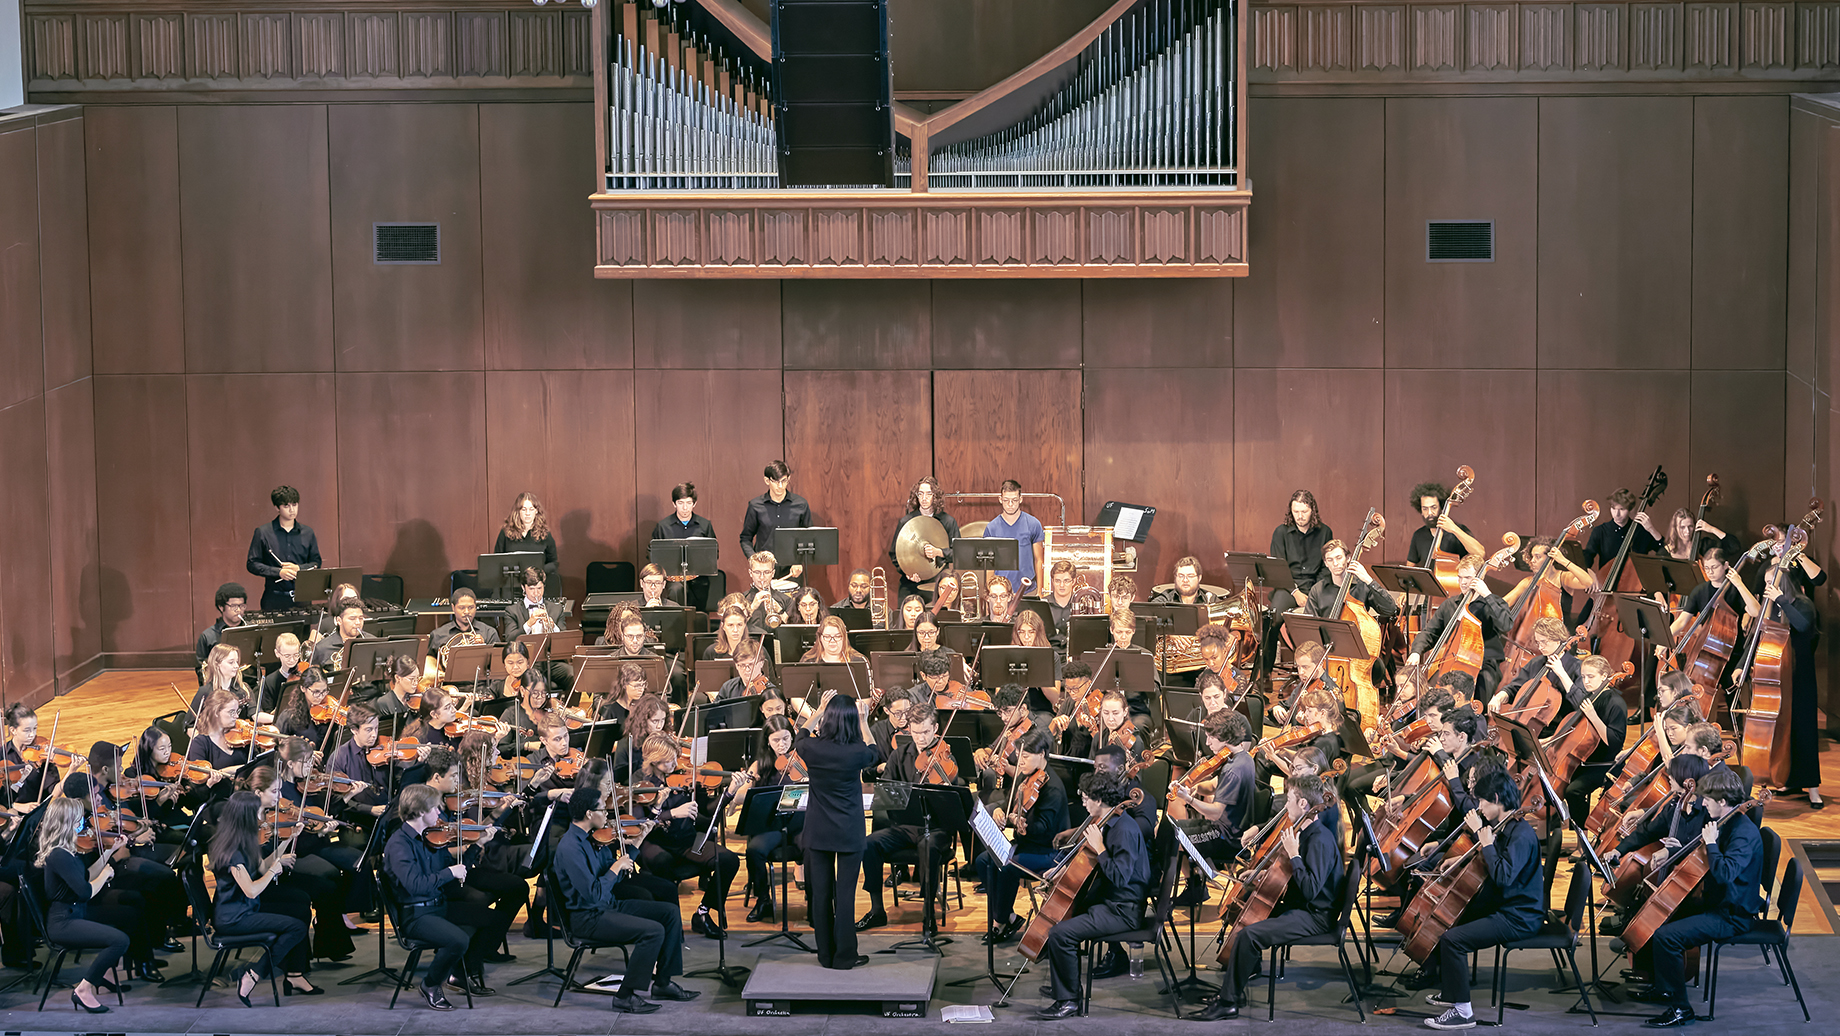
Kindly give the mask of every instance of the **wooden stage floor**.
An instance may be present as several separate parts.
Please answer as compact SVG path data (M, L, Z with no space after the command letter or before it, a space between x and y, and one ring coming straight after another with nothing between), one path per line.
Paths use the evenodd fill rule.
M196 675L190 670L118 670L105 672L39 710L40 730L48 735L56 721L58 743L81 751L97 740L125 742L141 733L152 717L176 711L182 704L170 686L175 683L188 698L196 686ZM1825 810L1811 811L1804 799L1773 802L1767 809L1767 822L1786 839L1840 838L1840 802ZM962 945L986 928L983 897L971 894L972 879L963 881L964 909L954 908L939 922L942 933L959 933ZM873 934L917 932L921 910L917 904L896 901L892 893L885 896L892 925ZM1833 928L1815 904L1814 897L1805 890L1794 930L1798 933L1833 934ZM766 932L767 924L747 925L742 900L745 870L734 883L727 913L731 926L745 942L747 932ZM1823 772L1840 773L1840 753L1833 741L1822 738ZM806 932L801 894L795 890L791 895L794 929ZM1554 903L1562 903L1570 869L1562 866L1554 891ZM868 911L868 897L858 890L858 915ZM698 897L689 893L682 898L686 911L694 910ZM745 846L732 837L730 848L740 852ZM902 890L914 891L911 883Z

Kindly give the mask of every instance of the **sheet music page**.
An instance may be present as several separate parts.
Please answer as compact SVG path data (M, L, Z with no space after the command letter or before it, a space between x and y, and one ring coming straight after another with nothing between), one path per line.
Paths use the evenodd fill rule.
M999 867L1007 866L1013 854L1013 847L1001 828L996 822L982 801L977 801L971 820L973 829L995 858Z
M1121 507L1114 528L1115 538L1130 540L1138 539L1137 530L1145 512L1141 509L1129 507Z
M1187 853L1203 874L1205 880L1212 880L1216 875L1216 871L1209 860L1201 854L1187 833L1178 825L1171 824L1180 845Z

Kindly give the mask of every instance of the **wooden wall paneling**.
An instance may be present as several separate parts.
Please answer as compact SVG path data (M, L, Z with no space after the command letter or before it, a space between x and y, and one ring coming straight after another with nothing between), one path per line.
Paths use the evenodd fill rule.
M43 394L44 350L42 330L39 202L37 186L37 129L30 120L16 120L8 132L0 132L0 182L10 186L0 193L0 409Z
M1085 524L1090 518L1082 489L1083 452L1082 379L1081 371L1037 370L995 371L938 371L934 372L933 469L947 492L996 493L1004 479L1017 479L1025 492L1057 493L1064 499L1068 524ZM950 508L961 524L994 516L999 509L994 496L956 502ZM1028 507L1044 525L1060 524L1059 509L1049 500L1031 500Z
M585 572L589 562L633 559L645 548L635 540L634 494L635 490L633 375L629 370L488 372L486 376L487 495L486 523L495 536L518 494L532 491L542 502L557 542L563 586L556 591L579 601L585 593Z
M1420 482L1441 482L1447 489L1457 484L1457 467L1467 463L1477 474L1471 497L1453 513L1490 554L1501 545L1502 532L1547 534L1555 530L1535 526L1535 489L1534 414L1536 375L1532 370L1467 370L1389 370L1386 375L1385 495L1377 504L1389 522L1385 543L1377 559L1404 563L1414 533L1422 524L1410 491Z
M633 322L634 366L643 369L778 369L782 363L780 286L777 281L650 281L636 281L633 288Z
M1815 213L1816 223L1814 304L1812 313L1814 328L1813 354L1814 366L1812 379L1816 389L1829 397L1830 404L1840 397L1840 123L1829 123L1821 133L1821 155L1817 182L1818 206Z
M0 497L0 517L8 531L9 542L0 571L0 593L8 603L0 645L0 679L4 679L11 697L37 700L54 680L54 614L43 604L52 600L51 530L47 503L49 493L44 399L41 395L0 410L0 483L8 488Z
M1789 163L1786 350L1785 367L1791 375L1812 381L1815 375L1814 340L1817 271L1816 258L1817 221L1820 206L1821 160L1825 133L1835 124L1830 120L1808 111L1792 109L1789 116Z
M1212 368L1233 366L1233 285L1230 279L1149 278L1089 279L1082 283L1082 332L1085 366L1127 368L1160 367Z
M1323 521L1339 536L1353 536L1370 505L1384 500L1384 384L1382 371L1355 369L1327 370L1239 369L1234 378L1234 526L1239 549L1263 550L1269 547L1272 532L1284 518L1291 492L1306 488L1316 496Z
M731 592L746 586L746 561L740 556L739 531L748 501L766 491L761 473L768 462L785 457L781 372L776 369L660 370L636 370L634 398L637 538L644 543L658 520L671 513L670 491L678 482L694 482L698 491L698 512L710 520L720 543L720 568L726 575ZM794 464L790 491L810 497L809 477Z
M213 596L221 582L240 582L250 593L250 608L259 607L263 580L247 571L248 550L254 529L275 519L270 491L283 484L301 491L301 520L315 531L326 566L341 563L335 384L331 373L306 374L193 374L186 377L187 449L189 464L193 624L201 629L216 619Z
M1692 100L1684 97L1548 97L1540 100L1538 333L1542 368L1681 369L1689 362L1692 246Z
M1750 545L1763 524L1782 520L1778 502L1785 498L1785 451L1776 444L1785 442L1787 386L1782 371L1697 371L1693 372L1689 468L1679 484L1684 490L1666 510L1682 507L1694 514L1708 471L1720 475L1723 501L1706 516L1709 521Z
M1250 208L1248 249L1257 259L1250 275L1234 286L1235 361L1238 366L1377 367L1383 363L1384 101L1380 99L1260 98L1258 117L1251 120L1249 148L1260 164L1257 203Z
M1695 369L1722 368L1780 370L1784 364L1788 195L1788 98L1760 97L1696 97L1693 102L1692 362Z
M88 240L84 168L84 123L79 116L41 124L38 131L38 175L41 230L40 253L45 375L46 388L63 385L91 374L91 329Z
M1227 368L1088 369L1085 376L1084 436L1085 494L1092 506L1078 520L1087 522L1108 499L1158 507L1148 542L1138 545L1138 589L1171 580L1174 560L1190 554L1200 560L1206 582L1225 586L1224 551L1239 548L1244 537L1235 525L1233 464L1234 372Z
M186 369L193 372L288 372L333 370L334 323L328 176L327 108L323 105L189 105L179 109L180 220L183 237Z
M48 503L51 536L51 597L54 622L53 653L55 669L61 686L67 686L73 674L95 664L102 647L96 463L96 428L93 379L84 378L46 392Z
M327 124L331 163L330 186L338 370L475 370L483 366L483 335L480 232L480 162L477 106L470 104L330 105ZM374 261L373 224L381 222L430 222L439 224L439 264L379 264Z
M936 369L956 368L998 370L1078 367L1081 363L1080 282L1073 280L972 280L935 280L932 293L933 365Z
M839 528L839 565L805 573L811 582L825 590L827 602L843 597L850 572L857 568L884 567L892 593L899 576L885 555L895 524L904 514L908 491L915 480L932 469L932 375L926 371L788 371L785 376L785 456L812 507L814 524Z
M923 280L801 280L782 281L784 360L785 369L852 370L928 369L931 365L932 314L931 301L934 282Z
M451 570L474 568L478 555L492 550L496 529L486 495L485 375L475 372L340 373L336 379L339 430L337 440L340 561L372 573L385 572L402 576L407 596L446 595Z
M1665 514L1691 500L1696 505L1704 473L1694 474L1689 465L1690 375L1680 371L1647 371L1543 370L1538 374L1535 459L1537 469L1535 523L1540 530L1556 529L1577 516L1579 502L1587 498L1598 500L1606 510L1600 521L1608 519L1608 496L1621 486L1639 494L1658 463L1669 475L1669 489L1654 509Z
M1535 362L1537 149L1538 101L1532 98L1396 98L1386 101L1386 153L1385 310L1386 362L1389 367L1533 367ZM1486 220L1495 222L1495 258L1487 263L1427 262L1428 220Z
M85 106L84 115L93 365L98 374L177 373L185 369L177 109L169 106Z
M143 653L181 651L189 658L197 631L189 626L193 611L185 384L181 375L98 376L94 380L97 487L106 487L110 506L98 506L97 531L102 570L99 581L103 651L131 657Z
M900 28L890 32L891 61L896 91L961 92L981 90L1014 73L1078 32L1111 5L1109 0L895 0L890 4L889 21Z
M632 284L625 281L598 280L584 273L594 264L594 218L581 196L592 185L583 173L592 166L593 116L590 104L479 104L481 247L486 366L490 369L630 368L632 364Z

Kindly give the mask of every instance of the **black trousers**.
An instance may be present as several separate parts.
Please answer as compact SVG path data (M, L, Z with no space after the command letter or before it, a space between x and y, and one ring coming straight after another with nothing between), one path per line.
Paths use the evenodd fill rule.
M1305 910L1292 910L1239 930L1234 937L1229 962L1222 980L1220 996L1223 1002L1241 1005L1245 999L1245 985L1258 971L1263 952L1271 947L1284 945L1304 937L1322 934L1331 930L1336 920L1336 915Z
M144 901L154 943L164 942L168 931L185 915L187 901L183 885L172 868L148 856L138 856L130 854L127 858L116 862L114 884L120 888L140 893Z
M1080 999L1083 991L1079 983L1079 948L1082 941L1101 939L1140 928L1143 920L1141 908L1134 904L1099 903L1081 914L1058 923L1050 929L1043 951L1050 964L1053 996L1056 1001Z
M629 960L620 990L624 994L643 994L649 984L668 982L683 971L682 960L683 931L681 917L674 906L666 903L634 899L616 901L605 911L574 917L573 928L578 937L606 943L627 943Z
M1570 816L1582 822L1589 814L1589 796L1607 783L1611 763L1589 763L1581 766L1567 785L1564 794Z
M1655 990L1669 997L1676 1006L1688 1006L1684 955L1687 948L1708 944L1716 939L1733 937L1750 927L1744 917L1719 911L1678 918L1660 926L1648 944L1653 953L1652 962Z
M883 878L884 866L889 856L918 847L923 834L922 827L910 825L899 825L883 828L868 835L862 859L863 888L869 894L873 910L883 910ZM943 854L947 837L945 832L934 831L929 841L929 872L920 876L923 897L929 897L935 893L934 879L945 862Z
M264 915L294 921L304 934L312 922L313 906L309 892L302 884L280 881L271 884L264 892L260 901ZM310 970L311 956L307 939L278 941L273 958L290 974L305 974ZM270 931L278 928L260 928L251 930Z
M153 957L152 947L165 937L155 938L157 922L141 893L121 888L111 887L92 899L86 909L87 919L118 929L126 933L130 940L128 956L133 961L150 961Z
M1444 1000L1451 1003L1468 1003L1471 999L1469 956L1473 951L1525 937L1532 932L1499 916L1491 915L1447 929L1439 938L1437 948Z
M275 933L277 938L271 953L264 956L257 978L267 978L277 965L289 972L296 970L286 964L290 957L301 952L308 933L308 923L298 918L279 913L255 912L246 914L229 923L216 923L213 928L222 935L251 935L261 933Z
M842 853L806 848L805 865L812 912L811 921L815 931L819 964L827 968L839 967L846 969L852 967L858 954L854 912L855 890L863 857L863 852Z
M649 841L641 846L638 857L641 868L646 872L675 883L694 876L700 878L703 892L702 905L713 911L721 912L733 880L740 868L740 857L725 847L718 847L715 858L706 864L694 863L669 847Z
M47 919L47 938L59 946L74 949L87 949L95 951L89 962L84 978L93 984L107 977L107 973L129 949L130 939L128 934L120 929L92 918L84 919L70 917L67 910L54 907Z
M361 851L355 848L342 846L327 846L310 855L299 855L295 866L282 878L282 885L295 888L309 900L315 917L311 954L320 957L341 957L351 954L355 947L343 917L349 898L352 880L349 867L342 868L333 858L346 857L355 864Z
M756 900L771 905L773 897L769 860L772 853L786 843L786 833L780 830L770 830L749 837L745 850L749 887Z

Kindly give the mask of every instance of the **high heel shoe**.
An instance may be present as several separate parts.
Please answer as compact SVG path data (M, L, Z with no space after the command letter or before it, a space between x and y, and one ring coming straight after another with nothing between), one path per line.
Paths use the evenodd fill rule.
M309 982L307 987L303 989L293 984L293 980L298 978L306 982L305 976L289 976L282 983L282 992L284 997L289 997L297 995L304 996L316 996L325 994L325 989L313 985Z
M87 1005L83 1003L77 993L73 991L71 994L71 1001L74 1008L92 1014L108 1013L111 1009L105 1004L99 1004L93 1007Z
M238 975L235 994L245 1007L254 1008L251 999L251 995L259 981L250 983L249 991L244 991L242 983L245 978L250 978L254 976L253 967L247 967Z
M108 980L98 978L91 983L100 990L118 995L131 992L132 988L124 982L119 984Z

